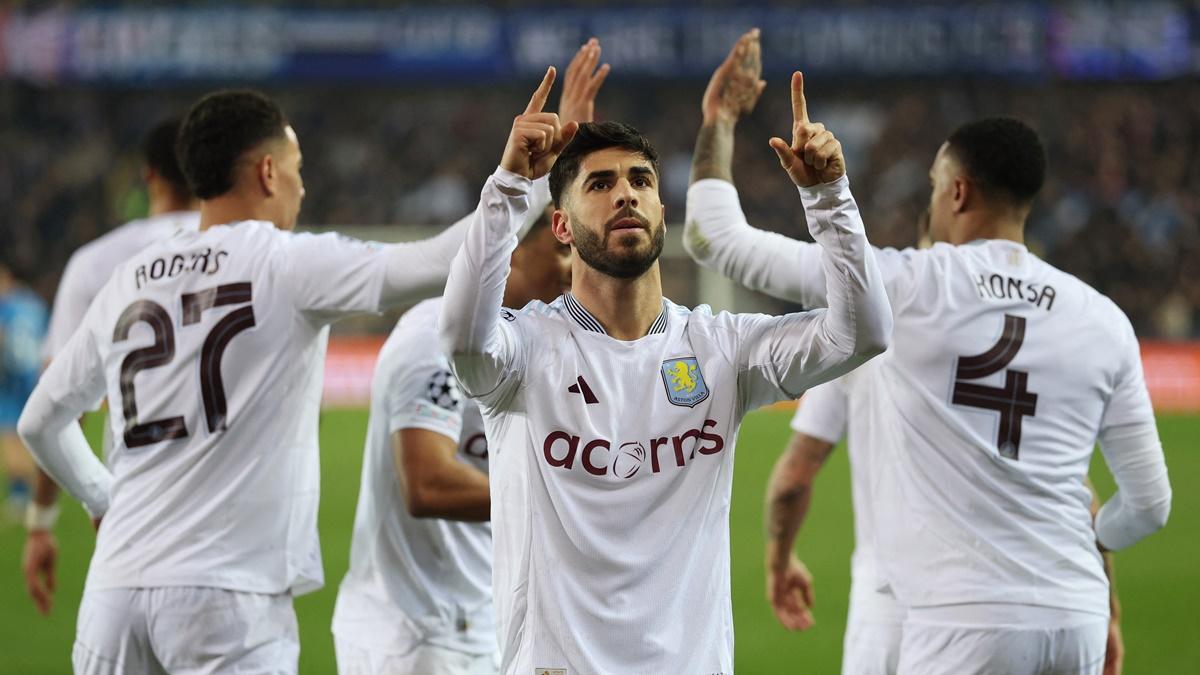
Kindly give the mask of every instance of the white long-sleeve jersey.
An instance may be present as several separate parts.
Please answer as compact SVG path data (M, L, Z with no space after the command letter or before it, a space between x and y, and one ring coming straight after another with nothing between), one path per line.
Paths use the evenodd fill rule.
M249 592L298 594L320 588L323 579L316 525L318 494L318 416L328 324L345 314L377 311L383 307L437 294L462 239L463 225L423 242L387 245L369 244L334 234L312 235L280 231L269 223L249 221L178 234L143 249L119 266L95 298L80 328L51 362L22 414L18 429L43 468L95 515L104 515L88 577L88 587L209 586ZM104 468L90 452L74 420L103 394L111 401L110 430L116 442Z
M411 516L407 511L403 486L398 482L392 435L403 429L424 429L452 439L458 448L456 459L487 474L488 450L481 414L475 402L462 395L438 342L437 327L441 298L420 303L403 316L382 348L375 369L362 476L348 572L339 589L332 630L340 639L378 653L403 654L423 643L472 654L495 654L496 636L491 587L492 543L490 522L463 522Z
M608 336L599 322L570 293L547 305L535 302L518 312L501 310L501 298L528 181L500 168L485 187L480 207L448 280L441 321L442 344L463 387L480 402L490 447L494 562L493 581L504 673L733 673L733 631L730 598L728 519L735 438L744 413L768 403L797 396L805 389L851 369L885 348L890 330L889 310L861 223L845 215L843 194L838 187L804 191L805 202L824 205L827 217L810 221L815 238L830 250L823 269L834 292L830 309L779 317L711 313L704 305L692 311L664 299L660 314L642 339L621 342Z
M874 448L874 546L880 571L905 606L927 606L966 603L1016 603L1108 614L1107 583L1096 544L1126 545L1162 526L1169 508L1170 489L1133 330L1125 315L1107 298L1011 241L981 240L961 247L940 243L927 250L876 250L895 317L894 346L876 362L872 404L862 411ZM820 248L748 226L732 184L704 179L689 190L686 242L695 258L748 286L813 307L826 304L829 286L812 270L823 257ZM1098 437L1121 491L1103 507L1093 532L1085 475ZM1105 443L1123 430L1143 430L1140 444Z

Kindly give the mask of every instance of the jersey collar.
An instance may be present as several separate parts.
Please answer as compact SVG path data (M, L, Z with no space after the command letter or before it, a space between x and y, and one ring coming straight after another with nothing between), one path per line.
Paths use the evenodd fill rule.
M607 333L599 321L592 316L569 292L563 294L565 307L574 320L586 330L606 335ZM667 326L667 314L664 301L663 308L658 316L652 324L647 335L665 333Z

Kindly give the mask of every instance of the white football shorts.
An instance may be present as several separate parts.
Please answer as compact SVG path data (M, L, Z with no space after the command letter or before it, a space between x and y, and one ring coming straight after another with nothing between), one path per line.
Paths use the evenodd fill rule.
M899 675L987 675L998 673L1009 675L1100 675L1103 669L1109 621L1104 617L1080 614L1085 620L1054 625L1038 624L1023 625L1011 623L995 626L952 624L924 619L911 612L903 625Z
M79 612L72 658L76 675L116 675L126 673L168 673L182 675L218 674L223 673L289 675L297 672L299 647L297 623L290 594L268 595L205 587L156 587L85 590Z
M392 654L371 650L349 642L335 635L334 639L338 671L339 675L423 675L435 673L439 675L495 675L499 672L498 655L474 655L423 643L405 654Z
M890 593L877 591L873 582L856 579L852 581L847 622L843 645L842 675L896 675L899 659L902 630L905 613L903 608Z

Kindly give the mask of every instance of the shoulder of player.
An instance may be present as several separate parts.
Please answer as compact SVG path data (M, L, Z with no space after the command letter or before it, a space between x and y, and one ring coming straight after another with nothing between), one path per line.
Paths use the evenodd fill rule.
M385 344L385 349L400 348L421 352L428 351L440 354L437 328L442 305L442 298L438 297L425 300L415 305L402 315L389 335Z
M1099 325L1117 327L1129 324L1128 315L1111 299L1080 278L1038 258L1038 263L1044 267L1044 273L1049 283L1055 287L1058 292L1068 291L1078 295L1078 309L1081 316L1093 320Z
M523 330L529 329L538 333L549 330L561 330L577 324L571 313L566 307L564 294L548 304L538 300L532 301L520 309L500 308L500 315L501 320Z
M450 372L449 361L441 350L437 327L442 298L435 298L419 303L403 315L385 341L380 350L375 369L375 381L381 385L396 390L393 394L402 394L417 386L424 386L430 377L440 372Z

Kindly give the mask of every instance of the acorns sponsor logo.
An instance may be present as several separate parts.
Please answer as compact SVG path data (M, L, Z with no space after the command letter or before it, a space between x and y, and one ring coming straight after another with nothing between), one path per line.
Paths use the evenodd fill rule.
M577 464L586 472L594 476L612 476L628 480L639 473L649 458L650 474L657 474L673 465L681 470L698 455L713 455L721 452L725 445L724 437L709 430L717 428L717 422L710 419L704 422L701 428L688 430L678 435L654 438L645 443L638 441L622 442L613 450L613 442L603 438L587 440L564 431L554 431L547 435L543 444L543 457L550 466L572 471Z

